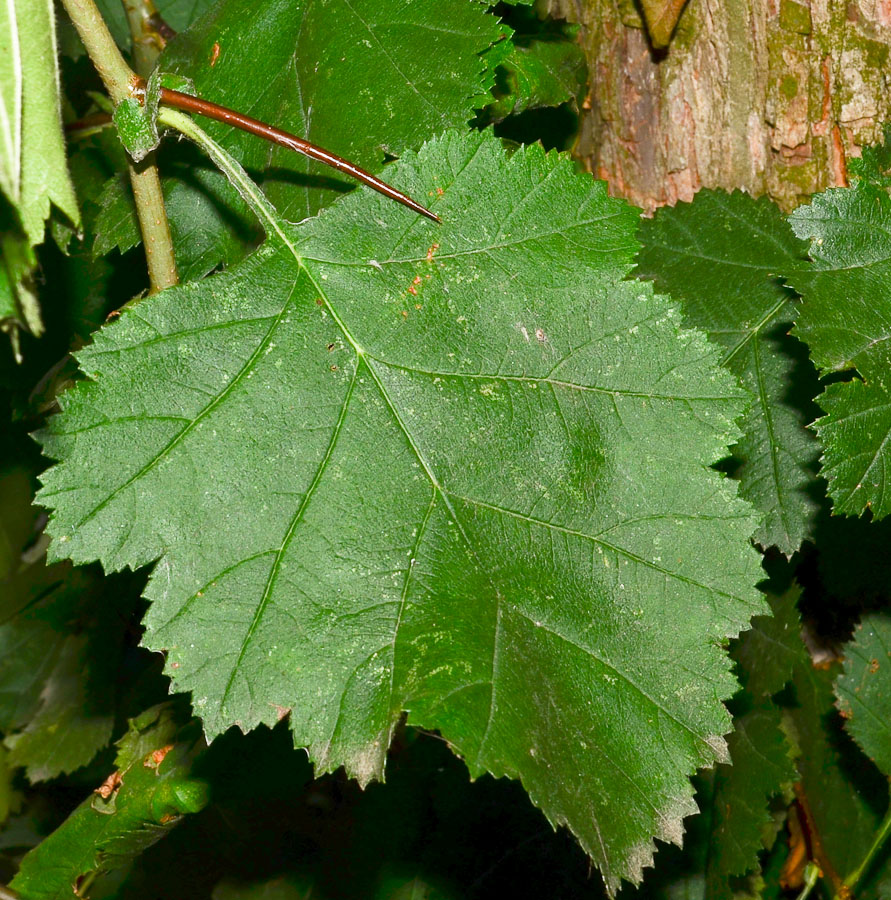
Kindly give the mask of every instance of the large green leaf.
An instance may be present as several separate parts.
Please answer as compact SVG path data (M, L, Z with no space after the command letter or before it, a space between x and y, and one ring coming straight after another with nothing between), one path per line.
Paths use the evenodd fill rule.
M193 80L198 94L306 138L367 168L379 169L388 154L398 155L448 126L462 125L473 115L473 107L487 102L492 78L479 54L502 35L498 20L477 3L451 0L397 0L385 4L377 0L259 1L246 5L244 0L223 0L170 43L159 64ZM311 215L353 183L293 152L278 148L224 125L210 123L207 130L245 165L267 178L266 192L284 217L294 219Z
M724 350L723 363L750 389L756 399L743 422L743 437L735 451L741 462L739 492L764 514L763 524L754 535L765 548L774 545L789 557L812 532L817 505L812 496L817 450L804 417L818 385L797 341L788 336L794 313L794 295L780 282L780 275L799 265L807 246L794 237L778 208L766 198L754 199L745 194L701 190L691 202L660 209L652 219L642 219L637 275L654 280L657 287L681 301L686 321L705 330Z
M817 401L827 414L814 425L824 446L822 474L827 478L836 513L860 514L869 508L876 519L891 513L891 496L886 477L891 463L891 380L891 350L887 347L891 328L891 195L862 179L851 189L832 189L814 197L810 205L798 208L790 218L797 236L811 239L812 266L795 272L789 279L805 299L796 323L796 334L809 345L813 361L824 374L856 368L859 378L830 384Z
M845 670L836 683L836 691L846 728L864 751L886 776L891 776L891 623L886 615L872 614L865 617L852 642L847 645L845 656Z
M518 777L554 823L569 823L614 889L651 861L653 836L679 841L682 817L695 810L688 774L723 757L729 718L721 703L736 687L720 644L760 611L758 556L748 543L754 520L731 483L709 467L726 452L744 396L707 342L645 284L624 281L635 252L636 213L564 159L532 146L508 158L492 135L452 135L433 142L387 173L402 190L430 201L445 224L439 228L366 189L300 227L288 226L255 194L270 237L258 252L230 272L146 299L102 331L78 359L89 380L62 396L65 411L42 436L46 453L62 462L47 473L39 500L51 508L55 552L117 568L159 560L148 587L147 645L167 651L167 669L178 690L189 690L209 735L289 717L294 737L324 772L342 765L363 782L382 774L389 739L404 709L414 724L440 730L472 770Z

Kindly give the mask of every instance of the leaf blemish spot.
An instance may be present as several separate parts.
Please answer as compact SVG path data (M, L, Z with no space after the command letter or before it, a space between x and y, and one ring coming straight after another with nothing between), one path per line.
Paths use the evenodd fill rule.
M215 42L212 48L212 52L210 60L210 65L211 67L215 66L219 56L220 52L220 46L219 42Z

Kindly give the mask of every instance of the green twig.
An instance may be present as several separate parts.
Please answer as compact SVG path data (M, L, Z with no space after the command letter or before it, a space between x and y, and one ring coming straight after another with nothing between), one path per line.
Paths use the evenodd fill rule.
M131 183L146 254L151 291L155 293L178 283L178 278L173 246L158 172L154 162L154 154L150 154L139 165L131 160L129 166ZM142 82L126 63L93 0L61 0L110 96L115 105L135 96L132 89Z
M858 867L845 878L844 884L847 891L847 896L851 895L883 846L891 832L891 809L889 809L876 835L872 844Z

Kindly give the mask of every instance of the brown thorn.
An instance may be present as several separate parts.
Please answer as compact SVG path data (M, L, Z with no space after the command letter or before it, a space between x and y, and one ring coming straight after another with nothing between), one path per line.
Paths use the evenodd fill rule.
M353 178L435 222L441 224L440 218L419 203L358 166L305 140L262 122L209 101L170 89L161 88L160 102L186 112L195 113L238 128L325 164Z

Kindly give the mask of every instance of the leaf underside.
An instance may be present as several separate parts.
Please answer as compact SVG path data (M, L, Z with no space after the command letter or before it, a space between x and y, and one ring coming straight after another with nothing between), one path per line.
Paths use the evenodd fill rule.
M856 369L859 378L830 384L817 401L826 413L814 426L823 445L822 470L836 512L858 515L869 509L877 520L891 512L891 492L887 474L891 461L891 353L887 347L891 331L891 198L886 191L862 180L854 188L829 190L814 197L812 203L795 211L789 219L799 237L810 239L813 265L796 271L789 280L804 299L794 332L808 344L815 364L824 373Z
M764 547L775 546L788 557L812 534L818 505L811 493L817 464L817 447L803 414L819 388L812 366L805 360L801 343L788 336L795 310L793 295L781 282L780 275L800 266L807 245L794 236L778 208L766 198L756 200L745 194L702 190L692 202L658 210L654 218L641 220L641 247L636 275L653 280L657 288L680 301L686 322L706 331L724 350L723 363L753 393L754 401L741 423L743 438L734 450L740 462L740 493L765 516L754 538Z
M397 187L430 203L446 224L439 228L364 188L297 228L274 219L266 244L229 272L145 299L102 330L78 358L89 379L62 397L64 411L41 436L46 454L62 462L47 472L38 501L51 508L55 552L115 569L158 561L149 583L146 644L167 653L167 673L192 699L209 735L289 717L294 738L323 772L342 765L363 782L382 775L387 747L403 709L413 724L440 731L472 771L517 777L554 824L568 824L601 869L611 891L652 861L652 837L680 841L682 817L695 811L688 774L725 756L726 713L721 702L736 688L722 644L764 607L753 587L761 571L748 539L755 521L730 482L708 467L726 452L744 397L711 345L645 284L624 281L635 253L636 213L559 157L530 146L507 158L495 137L445 135L389 169Z

